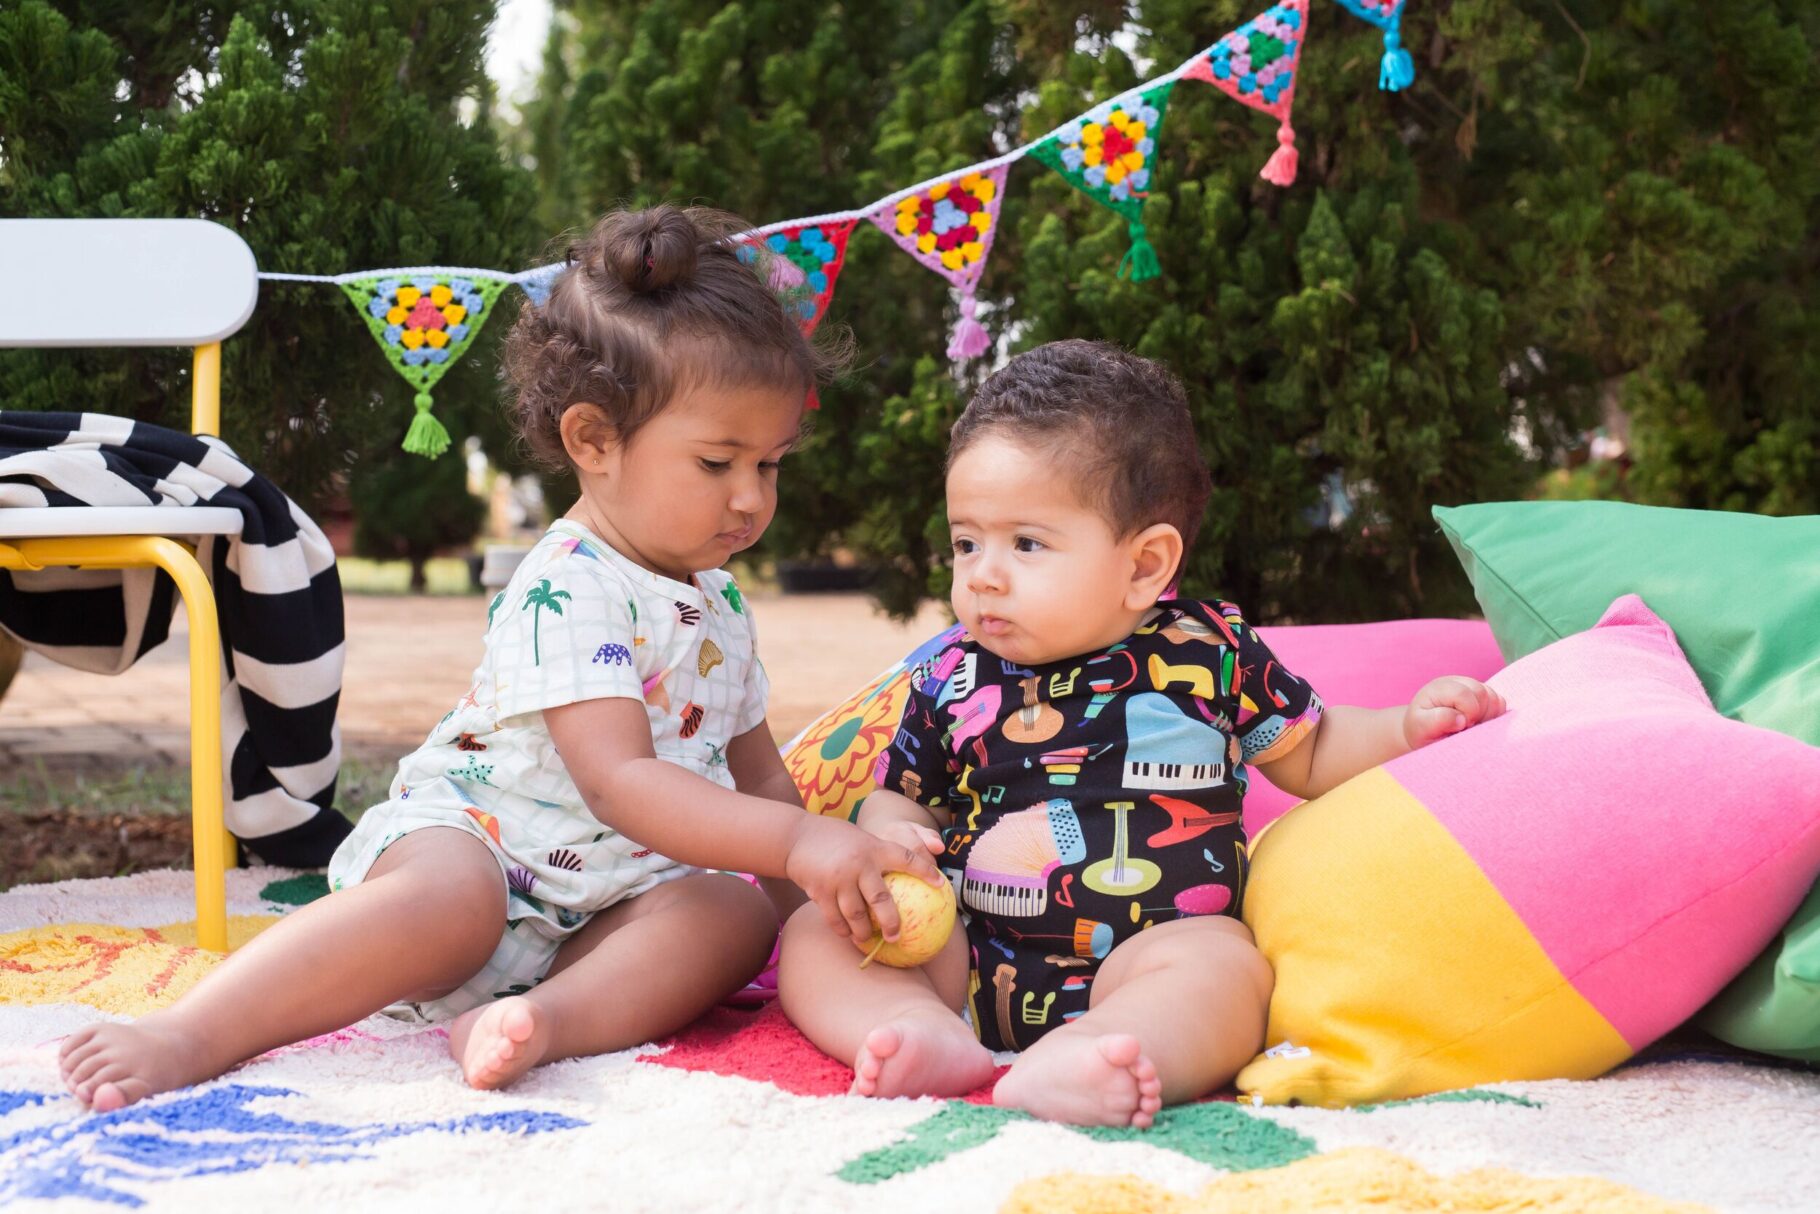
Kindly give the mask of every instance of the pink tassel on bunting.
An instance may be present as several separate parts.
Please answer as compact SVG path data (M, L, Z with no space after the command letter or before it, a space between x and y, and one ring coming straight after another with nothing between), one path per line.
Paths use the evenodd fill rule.
M1295 145L1293 128L1286 122L1279 127L1277 137L1280 145L1259 174L1262 179L1281 188L1292 185L1297 175L1299 155Z
M951 360L960 362L981 356L991 347L988 333L975 317L976 302L973 290L968 289L961 298L961 318L957 323L946 353Z

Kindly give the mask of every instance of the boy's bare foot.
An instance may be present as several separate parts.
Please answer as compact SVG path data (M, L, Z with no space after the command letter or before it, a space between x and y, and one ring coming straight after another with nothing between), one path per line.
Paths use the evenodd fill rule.
M930 1015L908 1015L874 1028L868 1035L854 1064L855 1078L849 1094L882 1097L915 1096L959 1096L975 1090L989 1080L994 1069L991 1053L973 1037L960 1017L943 1011L940 1020Z
M1021 1109L1041 1119L1080 1125L1150 1127L1162 1105L1162 1085L1153 1062L1142 1053L1138 1039L1128 1034L1093 1035L1063 1030L1051 1033L1025 1052L996 1086L993 1098L997 1106Z
M163 1023L154 1015L129 1024L100 1024L82 1028L64 1040L59 1053L60 1072L66 1086L80 1102L98 1112L112 1112L154 1094L212 1078L226 1068L212 1066L202 1044L186 1032Z
M465 1012L450 1025L449 1035L450 1052L460 1065L470 1087L489 1090L507 1085L540 1062L549 1045L550 1031L546 1012L524 997L511 997Z

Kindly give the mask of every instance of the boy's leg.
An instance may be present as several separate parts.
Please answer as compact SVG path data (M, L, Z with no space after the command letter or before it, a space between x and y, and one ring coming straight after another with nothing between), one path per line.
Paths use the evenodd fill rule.
M458 829L436 828L414 831L387 848L363 881L290 913L230 956L173 1005L128 1024L92 1025L66 1038L59 1057L64 1080L78 1099L100 1111L110 1111L154 1093L216 1077L236 1064L269 1049L344 1027L401 999L447 993L482 967L498 944L504 923L505 883L496 860L482 842Z
M742 879L724 874L696 874L667 882L598 913L562 945L545 979L528 993L467 1011L450 1026L450 1048L472 1087L491 1088L505 1085L537 1063L626 1049L679 1030L752 979L764 965L776 936L776 914L766 894Z
M1042 1118L1079 1124L1150 1125L1160 1106L1195 1099L1227 1083L1261 1046L1274 975L1243 924L1225 915L1172 920L1147 930L1116 947L1099 969L1088 1013L1043 1037L1020 1057L994 1091L995 1104L1023 1109Z
M921 968L901 969L876 964L860 969L861 955L847 939L830 932L818 908L806 904L786 923L779 972L780 998L786 1015L816 1046L837 1059L854 1061L854 1094L883 1096L962 1095L988 1082L993 1070L992 1058L958 1014L965 1000L969 968L967 938L959 924L940 953Z

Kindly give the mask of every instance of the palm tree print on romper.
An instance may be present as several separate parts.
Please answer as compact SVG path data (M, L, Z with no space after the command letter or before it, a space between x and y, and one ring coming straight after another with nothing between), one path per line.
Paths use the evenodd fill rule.
M572 596L566 590L551 591L552 582L548 579L542 579L539 584L528 591L521 609L532 609L534 626L534 665L540 665L539 627L541 610L548 607L557 617L563 614L559 600L571 600Z

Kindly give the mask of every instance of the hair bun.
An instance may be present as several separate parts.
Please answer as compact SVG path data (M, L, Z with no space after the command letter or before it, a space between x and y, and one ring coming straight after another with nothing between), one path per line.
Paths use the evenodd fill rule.
M684 211L664 204L641 211L614 213L595 235L601 271L636 294L657 292L688 279L696 269L700 235Z

